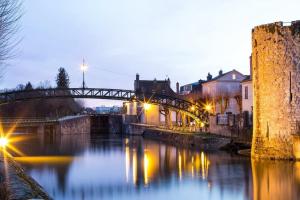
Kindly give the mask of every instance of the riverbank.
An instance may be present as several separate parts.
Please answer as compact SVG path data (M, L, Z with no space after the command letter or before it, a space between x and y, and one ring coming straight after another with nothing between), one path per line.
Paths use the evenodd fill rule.
M12 200L35 199L39 199L50 200L52 199L37 182L30 177L24 171L13 159L0 157L0 199L7 200Z
M174 145L187 148L192 148L206 150L218 150L231 142L231 138L211 134L205 133L186 133L166 130L155 128L149 128L144 130L143 135L146 138L153 139L165 142Z

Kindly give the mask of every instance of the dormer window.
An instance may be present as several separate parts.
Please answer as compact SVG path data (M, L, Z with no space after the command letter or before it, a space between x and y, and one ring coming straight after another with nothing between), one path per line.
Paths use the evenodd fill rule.
M232 79L235 80L236 80L236 74L232 74Z

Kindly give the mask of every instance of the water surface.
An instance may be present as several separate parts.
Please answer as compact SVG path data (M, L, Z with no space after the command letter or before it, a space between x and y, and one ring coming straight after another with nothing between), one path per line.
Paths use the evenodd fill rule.
M123 138L116 136L101 135L95 136L73 135L71 136L36 138L20 142L16 146L27 156L17 159L31 176L55 199L59 200L96 199L116 199L120 200L135 199L153 199L157 200L174 199L208 199L217 200L222 199L226 200L241 199L300 199L300 163L286 162L268 162L264 161L256 162L244 157L233 155L223 152L207 152L180 148L160 142L146 139L141 137Z

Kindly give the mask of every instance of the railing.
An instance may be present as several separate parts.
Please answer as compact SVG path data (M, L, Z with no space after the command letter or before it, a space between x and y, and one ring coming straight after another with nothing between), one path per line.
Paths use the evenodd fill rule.
M55 123L59 121L56 119L39 118L0 118L0 123L3 124L24 124L28 123L26 124L41 123Z

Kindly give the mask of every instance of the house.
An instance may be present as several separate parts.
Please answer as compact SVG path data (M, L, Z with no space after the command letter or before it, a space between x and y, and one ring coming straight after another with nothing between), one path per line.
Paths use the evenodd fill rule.
M213 78L209 73L207 77L207 81L202 83L202 96L212 102L214 109L214 114L220 113L221 114L229 113L236 114L240 113L242 108L241 89L241 82L247 77L236 70L234 70L224 73L220 69L219 75Z
M206 82L200 79L198 82L196 82L184 85L180 87L179 92L180 95L185 95L193 93L201 93L202 89L202 83L204 82Z
M136 74L136 79L134 82L134 87L135 91L139 93L150 94L157 93L165 95L173 95L176 93L171 89L170 85L171 83L169 78L164 80L156 80L158 79L150 80L140 80L140 78L139 74Z
M163 122L165 121L165 117L163 116L162 115L164 109L163 107L159 105L149 104L146 102L127 102L125 106L126 106L126 115L129 116L136 116L137 120L137 122L146 124L155 125L160 125L162 121ZM170 84L170 79L162 80L140 80L140 76L137 73L136 78L136 79L134 83L134 88L137 94L141 94L143 95L150 96L155 93L173 96L177 94L171 89Z
M241 86L242 84L242 111L244 112L248 112L249 114L253 113L253 91L252 80L250 76L248 76L242 81Z

